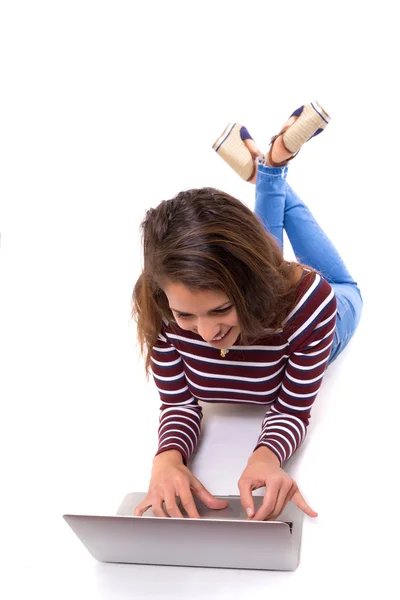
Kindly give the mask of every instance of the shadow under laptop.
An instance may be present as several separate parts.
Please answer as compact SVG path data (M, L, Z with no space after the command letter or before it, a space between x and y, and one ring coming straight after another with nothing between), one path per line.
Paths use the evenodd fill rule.
M287 584L295 576L295 571L272 571L225 569L209 567L167 566L157 566L156 571L154 565L117 564L97 562L94 569L94 575L99 592L98 598L109 598L112 593L114 599L131 597L173 599L202 598L209 597L212 589L212 598L227 598L227 589L231 590L229 594L230 598L234 597L232 591L237 584L243 591L243 585L252 592L264 590L267 582L269 592L273 591L276 583L276 590L281 589L283 581Z

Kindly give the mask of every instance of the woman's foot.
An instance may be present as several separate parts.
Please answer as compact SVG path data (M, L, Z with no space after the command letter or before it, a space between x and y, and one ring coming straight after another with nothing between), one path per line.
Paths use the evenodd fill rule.
M254 141L253 139L249 138L248 139L244 139L243 142L248 149L254 160L258 157L262 157L264 154L258 147Z
M265 160L267 165L271 166L275 166L278 164L282 166L290 159L294 156L292 153L288 151L284 144L283 139L283 135L278 135L272 143L269 151L265 155ZM299 117L293 116L284 124L281 130L283 132L290 128Z
M253 140L245 140L245 143L252 155L255 163L254 173L251 179L248 180L249 183L255 184L257 176L257 168L258 164L256 160L257 156L263 156L265 163L269 166L283 166L293 157L293 153L287 150L283 141L283 135L278 135L272 143L269 151L264 156L255 144ZM300 117L296 116L291 116L283 126L281 132L287 131L295 122Z
M257 177L257 170L258 164L256 160L258 156L265 158L265 163L269 166L274 166L282 163L282 167L293 155L285 148L282 138L284 136L279 136L272 144L270 150L264 155L256 145L252 139L244 140L244 142L251 154L254 161L254 172L252 177L247 181L255 185ZM292 117L282 126L284 131L290 127L297 119L299 117Z
M270 150L264 155L256 145L252 139L247 139L243 141L249 150L253 158L255 166L253 176L247 181L255 185L257 177L257 168L258 164L256 160L260 156L264 158L267 165L270 166L275 166L278 164L284 166L288 160L292 158L293 154L287 150L283 142L283 135L279 135L271 145ZM297 116L291 116L288 120L282 127L281 131L285 131L291 127L298 118Z
M283 166L290 160L295 157L300 150L303 144L322 132L330 122L330 117L320 104L315 101L302 106L294 111L279 133L271 139L270 149L265 158L268 165L274 167Z
M250 183L255 183L257 178L258 160L261 156L267 165L273 167L281 167L297 155L303 144L323 131L329 122L330 117L318 102L311 102L295 110L286 122L279 134L272 138L269 151L265 156L257 146L246 128L240 124L234 123L229 124L218 139L213 143L213 148L235 171L241 178Z
M254 165L254 169L252 177L248 179L248 183L255 184L257 176L257 157L264 157L264 153L258 148L253 139L244 139L243 141L250 153L252 157Z

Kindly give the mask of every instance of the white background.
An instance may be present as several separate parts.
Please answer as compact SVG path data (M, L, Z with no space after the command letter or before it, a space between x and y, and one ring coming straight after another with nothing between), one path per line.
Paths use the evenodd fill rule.
M1 595L5 597L110 598L264 598L270 591L285 599L304 594L311 598L370 593L394 599L398 555L397 430L399 396L396 381L398 323L395 298L398 190L395 163L398 151L398 33L393 2L222 2L10 1L0 4L1 210L0 214L1 468ZM218 186L252 206L254 188L240 180L210 147L229 121L244 123L262 148L296 107L313 99L319 100L333 118L326 132L305 146L291 166L290 180L339 249L363 291L366 309L355 339L328 372L314 410L308 440L289 466L309 504L320 513L317 520L305 519L300 567L293 573L258 572L100 564L93 559L61 518L65 512L115 513L126 492L146 490L155 447L159 400L151 381L145 381L130 317L130 296L141 265L139 227L146 209L188 187ZM206 428L195 471L214 494L237 493L236 484L257 437L262 415L241 410L225 416L221 408L206 412Z

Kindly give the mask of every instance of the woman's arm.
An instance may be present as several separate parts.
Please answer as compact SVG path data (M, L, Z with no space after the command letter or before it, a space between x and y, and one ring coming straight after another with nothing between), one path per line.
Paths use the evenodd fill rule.
M200 435L200 428L202 417L202 410L197 401L191 394L188 388L183 368L183 363L180 355L167 338L165 329L159 334L157 343L153 349L151 359L151 368L154 380L159 392L162 403L160 415L160 423L158 432L159 438L159 444L156 456L168 450L178 450L182 456L185 465L195 449Z
M313 304L303 309L293 323L292 332L288 338L290 343L290 356L288 360L280 390L277 398L264 418L260 435L255 449L264 446L272 450L279 460L281 465L294 453L305 439L313 404L319 391L328 362L334 337L336 318L336 300L332 287L325 281L321 279L318 297L313 299Z
M325 281L317 278L318 291L304 307L295 315L288 338L290 345L290 355L285 371L279 394L271 408L265 416L258 442L239 481L241 501L249 516L257 520L276 519L289 501L293 501L298 507L311 517L317 516L316 512L307 504L294 480L282 470L282 465L297 449L304 440L309 422L311 409L321 385L328 361L334 336L336 319L336 300L331 286ZM254 514L253 490L266 486L263 503L259 510Z
M200 518L194 500L195 495L208 507L216 510L226 508L227 502L215 498L190 471L186 465L197 444L202 416L202 411L188 389L180 355L168 340L165 329L160 334L151 356L153 376L162 401L159 431L159 447L153 462L153 468L148 492L145 499L135 508L134 515L141 516L151 505L154 516L183 518L182 507L189 517ZM177 503L177 497L181 498L181 509Z

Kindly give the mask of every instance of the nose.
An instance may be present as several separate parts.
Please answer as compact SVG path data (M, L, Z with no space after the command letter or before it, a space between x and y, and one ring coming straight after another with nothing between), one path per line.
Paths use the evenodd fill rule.
M210 322L211 321L199 320L197 326L197 332L203 339L209 343L217 336L218 336L221 330L220 326Z

